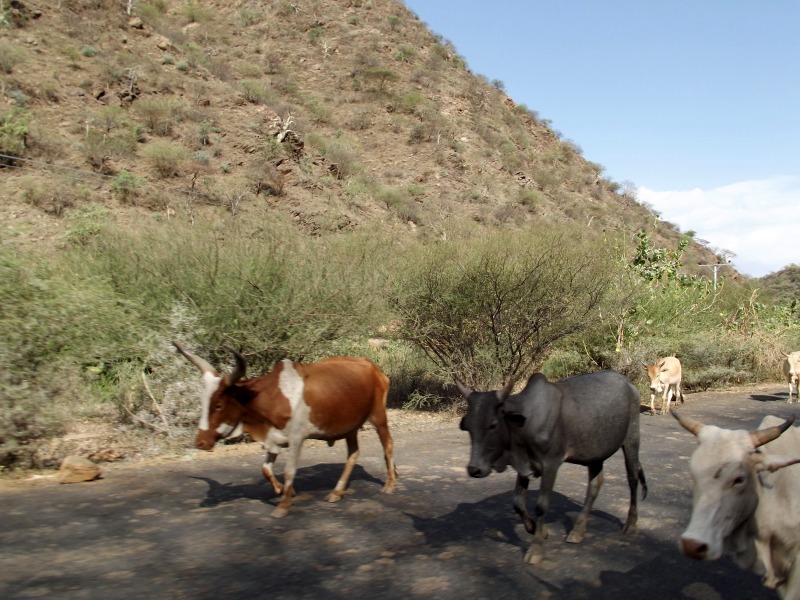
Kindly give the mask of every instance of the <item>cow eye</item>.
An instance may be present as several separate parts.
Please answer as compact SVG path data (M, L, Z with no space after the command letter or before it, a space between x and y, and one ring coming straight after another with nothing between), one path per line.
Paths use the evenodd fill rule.
M489 426L489 430L494 430L497 426L497 421L492 421Z
M223 406L221 402L217 402L213 407L215 411L219 411L222 410Z
M739 487L744 484L745 480L746 479L742 476L738 476L733 480L732 485L732 487Z

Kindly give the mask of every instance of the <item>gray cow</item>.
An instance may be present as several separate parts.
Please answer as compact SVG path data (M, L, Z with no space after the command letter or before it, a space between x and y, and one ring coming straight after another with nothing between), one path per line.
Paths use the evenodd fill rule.
M637 485L642 483L642 499L646 498L647 486L638 456L640 437L639 425L640 395L629 379L613 370L571 377L557 382L551 382L541 373L534 374L520 394L510 395L513 383L498 391L475 392L457 380L459 390L468 400L468 412L461 422L461 429L469 432L472 446L470 462L467 469L470 476L480 478L489 475L492 469L502 473L509 464L518 472L514 493L513 504L527 531L535 537L525 556L526 563L537 564L543 559L543 543L547 535L544 520L559 466L564 462L588 466L589 479L585 503L566 542L581 543L585 533L589 513L603 481L603 462L619 449L623 449L630 492L630 506L623 532L635 532L637 519ZM530 477L542 477L533 523L527 511L526 498Z

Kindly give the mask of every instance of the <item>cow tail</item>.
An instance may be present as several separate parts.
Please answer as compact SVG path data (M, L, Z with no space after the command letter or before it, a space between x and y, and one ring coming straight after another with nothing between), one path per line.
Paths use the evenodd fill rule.
M644 472L640 463L637 466L638 475L638 479L642 487L641 499L643 500L646 498L648 490Z

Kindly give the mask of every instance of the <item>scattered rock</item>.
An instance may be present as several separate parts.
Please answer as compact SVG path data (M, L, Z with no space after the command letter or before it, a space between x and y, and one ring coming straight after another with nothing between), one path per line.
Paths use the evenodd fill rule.
M62 462L59 471L59 479L61 483L76 483L95 480L101 476L101 470L99 466L90 460L80 456L74 455L68 455Z

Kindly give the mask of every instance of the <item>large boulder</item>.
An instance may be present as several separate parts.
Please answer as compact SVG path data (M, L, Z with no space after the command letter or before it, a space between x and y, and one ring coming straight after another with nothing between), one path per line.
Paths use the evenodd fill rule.
M61 483L75 483L95 480L101 476L101 470L99 466L87 458L75 455L70 455L65 457L60 466L59 473L59 479Z

